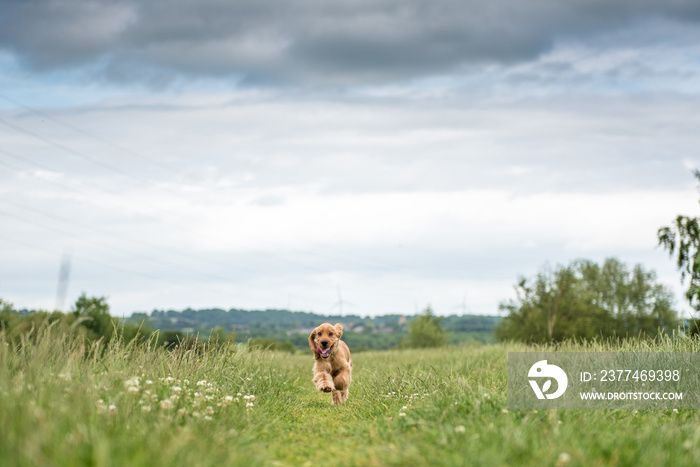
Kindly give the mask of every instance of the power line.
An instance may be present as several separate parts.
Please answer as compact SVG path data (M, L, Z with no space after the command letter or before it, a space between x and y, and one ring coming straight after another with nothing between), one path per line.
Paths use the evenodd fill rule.
M109 146L121 152L143 160L171 174L175 172L168 166L136 152L130 149L125 148L109 140L86 131L44 112L21 102L4 94L0 93L1 98L28 111L78 133Z
M95 158L38 134L0 118L0 124L4 125L44 143L54 147L60 150L102 167L103 168L120 175L140 182L144 181L138 177L136 177L121 169L101 161Z

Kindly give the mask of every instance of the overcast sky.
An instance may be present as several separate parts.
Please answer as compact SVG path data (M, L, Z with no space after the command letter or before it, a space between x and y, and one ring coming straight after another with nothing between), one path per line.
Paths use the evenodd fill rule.
M150 310L215 307L339 312L357 314L415 313L430 304L439 315L459 313L497 314L499 302L513 297L517 278L582 257L601 262L612 255L631 265L641 263L676 293L678 309L687 312L679 276L666 252L656 247L656 230L679 214L698 215L698 193L692 171L700 166L700 3L695 0L452 1L448 0L142 0L0 0L0 297L20 308L55 308L61 262L71 260L65 310L82 293L107 297L115 316Z

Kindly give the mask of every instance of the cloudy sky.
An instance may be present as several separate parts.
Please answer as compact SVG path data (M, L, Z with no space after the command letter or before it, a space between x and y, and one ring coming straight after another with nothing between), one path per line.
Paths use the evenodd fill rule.
M356 314L414 313L430 303L438 314L462 313L497 314L499 302L511 298L517 277L580 258L601 261L610 256L651 269L676 293L678 309L687 311L678 274L665 252L656 247L656 230L679 214L698 215L698 191L691 171L700 166L700 3L695 0L533 0L428 0L108 0L0 0L0 297L19 307L66 308L81 294L107 296L114 314L187 307L286 308L324 313L332 311ZM61 263L71 263L66 299L62 306L58 285Z

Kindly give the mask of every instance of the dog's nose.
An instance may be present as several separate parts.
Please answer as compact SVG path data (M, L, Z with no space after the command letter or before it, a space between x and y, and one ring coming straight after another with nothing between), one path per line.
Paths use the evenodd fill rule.
M321 340L321 344L324 348L325 347L328 345L328 341L327 340L323 340L322 342Z

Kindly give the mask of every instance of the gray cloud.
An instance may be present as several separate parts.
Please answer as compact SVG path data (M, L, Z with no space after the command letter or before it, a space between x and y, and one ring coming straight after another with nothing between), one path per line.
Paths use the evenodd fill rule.
M563 2L548 0L517 2L512 0L476 1L381 0L365 1L339 1L303 0L291 2L278 0L170 0L166 1L34 0L22 1L1 0L0 47L12 52L25 67L39 72L91 64L109 79L133 81L164 79L175 76L212 77L225 76L252 81L301 82L316 84L336 84L382 82L447 73L465 65L484 62L505 63L535 59L562 39L587 40L660 18L684 23L700 20L700 3L690 0L659 2L650 0L588 1Z

